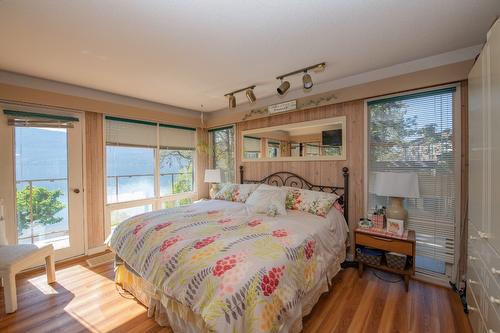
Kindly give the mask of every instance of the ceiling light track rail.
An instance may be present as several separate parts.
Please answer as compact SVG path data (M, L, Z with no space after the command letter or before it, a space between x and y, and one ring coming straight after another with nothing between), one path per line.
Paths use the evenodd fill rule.
M326 67L326 63L324 62L310 66L306 67L287 73L276 77L276 79L281 80L289 76L297 74L306 72L313 69L321 69L325 67Z
M245 91L249 89L253 89L257 86L256 85L252 85L250 86L236 90L235 90L224 95L225 97L236 94L237 93Z

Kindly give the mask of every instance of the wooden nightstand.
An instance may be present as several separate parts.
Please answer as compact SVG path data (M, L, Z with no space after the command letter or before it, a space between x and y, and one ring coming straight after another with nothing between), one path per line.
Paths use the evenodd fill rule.
M363 271L365 265L371 267L393 273L403 275L405 284L406 291L408 291L410 277L415 275L415 254L416 248L415 233L413 230L409 230L407 239L403 239L391 236L383 233L377 234L365 229L357 228L355 231L355 248L359 246L364 246L387 252L397 252L411 257L411 263L410 267L404 270L399 270L388 267L382 261L382 265L376 265L359 262L358 271L361 278Z

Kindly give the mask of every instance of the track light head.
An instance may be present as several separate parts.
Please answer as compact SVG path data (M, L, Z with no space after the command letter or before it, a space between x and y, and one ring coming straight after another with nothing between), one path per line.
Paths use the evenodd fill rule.
M256 97L254 93L253 88L248 88L245 93L250 103L252 103L256 101Z
M287 92L290 87L290 85L289 81L282 81L280 85L277 89L277 91L279 95L283 95Z
M228 97L228 106L231 110L231 108L235 108L236 106L236 99L234 95L233 94L229 94Z
M308 72L306 71L302 78L304 90L305 89L307 90L312 88L313 84L312 78L311 78L310 74L306 73Z

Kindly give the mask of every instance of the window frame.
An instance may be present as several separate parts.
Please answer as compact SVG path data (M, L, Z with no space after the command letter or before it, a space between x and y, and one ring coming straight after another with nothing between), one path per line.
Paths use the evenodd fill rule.
M369 209L368 203L369 183L369 153L368 149L369 139L369 114L368 103L372 101L414 94L429 92L442 89L451 88L456 89L453 95L453 129L454 135L453 139L455 160L454 171L456 190L455 223L454 244L454 264L450 266L446 265L445 270L445 274L441 277L421 273L417 271L415 274L420 280L445 286L449 286L447 276L455 276L458 268L460 241L460 230L461 208L460 204L462 195L461 190L462 179L461 172L461 164L462 144L461 146L462 136L461 128L462 122L461 99L461 87L458 81L453 83L405 91L392 94L382 95L364 100L364 167L364 193L363 197L364 201L364 214L368 217Z
M234 164L233 169L234 179L231 181L236 183L238 178L237 169L236 157L237 147L238 143L236 142L237 136L236 130L237 131L236 125L232 124L230 125L221 126L210 128L207 130L209 134L209 168L214 169L215 167L215 162L214 158L215 158L213 151L214 143L212 132L219 130L227 129L231 128L233 132L233 154Z
M157 122L153 125L156 131L156 140L154 168L154 196L151 198L147 198L111 203L107 203L107 154L106 131L106 115L104 115L102 130L103 136L103 148L102 152L103 156L104 194L103 198L104 202L105 218L104 217L105 231L105 235L107 238L111 231L111 214L113 211L141 206L150 205L152 206L152 211L161 210L164 202L189 198L193 201L198 200L197 181L197 161L198 157L196 151L196 146L198 143L198 137L196 128L193 132L195 137L195 144L193 158L193 190L194 191L163 196L161 196L160 187L160 149L160 123ZM123 118L140 123L142 120Z

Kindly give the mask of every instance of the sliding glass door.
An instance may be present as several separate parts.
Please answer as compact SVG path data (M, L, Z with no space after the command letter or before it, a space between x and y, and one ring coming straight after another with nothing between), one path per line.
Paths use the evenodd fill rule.
M52 244L56 250L56 259L63 259L79 255L84 253L83 206L82 175L82 135L80 121L74 121L69 125L58 127L59 122L56 116L53 120L48 114L47 120L41 127L29 122L22 123L18 122L14 127L15 157L15 172L17 227L17 244L35 244L39 245Z

